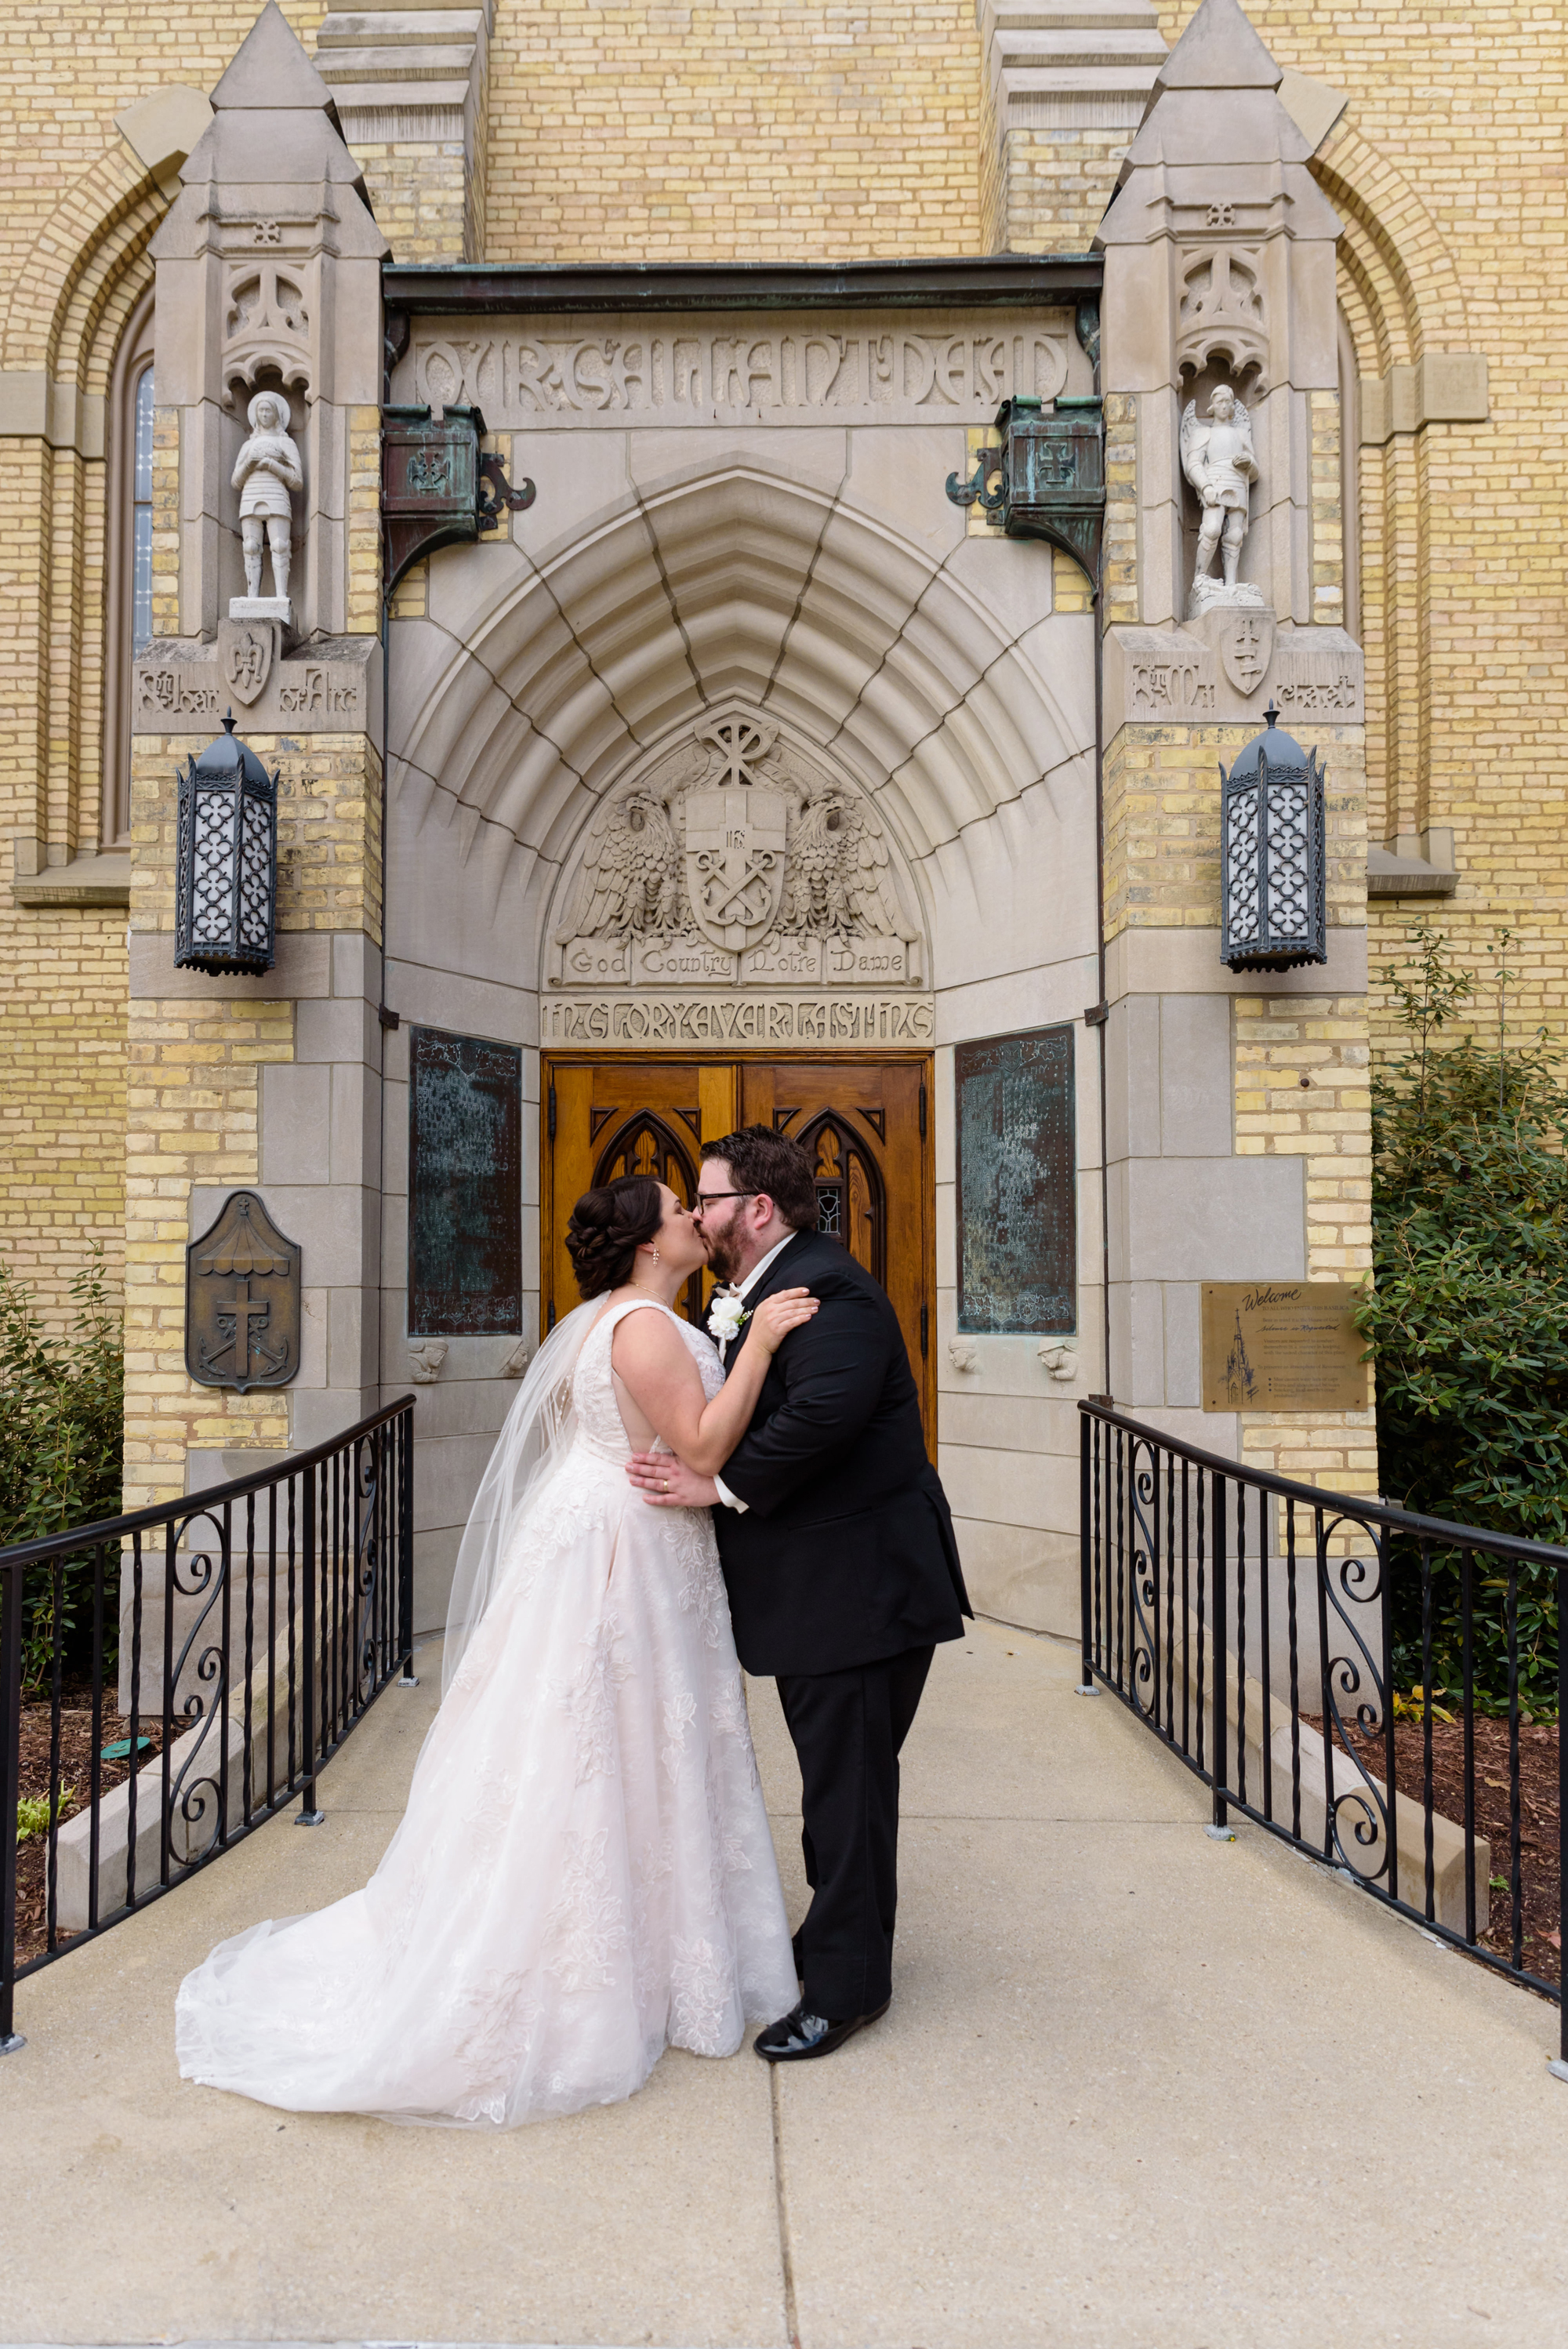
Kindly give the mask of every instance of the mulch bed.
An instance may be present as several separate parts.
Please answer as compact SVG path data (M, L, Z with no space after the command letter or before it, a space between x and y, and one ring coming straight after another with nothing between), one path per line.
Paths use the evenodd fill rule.
M17 1851L16 1962L19 1967L46 1950L47 1836L41 1834L31 1837ZM74 1790L75 1800L61 1806L62 1822L86 1805L91 1790L92 1716L89 1695L67 1690L61 1712L60 1784ZM51 1710L47 1702L23 1706L20 1739L20 1791L23 1797L47 1797L49 1787ZM101 1723L101 1744L105 1746L129 1739L129 1722L115 1711L107 1694ZM161 1720L141 1716L137 1733L150 1740L136 1757L142 1767L161 1751ZM101 1792L105 1795L129 1776L132 1760L128 1756L101 1763ZM75 1936L57 1935L57 1946Z
M1554 1985L1561 1981L1559 1796L1559 1731L1555 1723L1520 1726L1521 1863L1524 1967ZM1475 1833L1490 1840L1492 1881L1489 1926L1480 1943L1489 1952L1511 1961L1513 1913L1511 1889L1510 1737L1508 1721L1477 1715L1474 1725ZM1461 1826L1464 1819L1463 1725L1432 1723L1433 1804L1436 1811ZM1394 1726L1398 1790L1419 1806L1424 1795L1424 1728L1419 1720L1398 1719ZM1349 1737L1368 1773L1382 1781L1386 1763L1383 1735Z

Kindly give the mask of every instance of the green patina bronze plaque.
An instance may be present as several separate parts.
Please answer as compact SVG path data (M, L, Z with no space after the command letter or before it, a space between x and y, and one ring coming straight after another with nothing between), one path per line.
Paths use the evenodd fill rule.
M987 1334L1069 1334L1076 1331L1076 1143L1074 1102L1074 1030L1062 1026L956 1046L958 1264L957 1324L960 1331Z
M301 1328L301 1250L273 1225L261 1198L247 1190L230 1195L213 1225L187 1248L186 1319L186 1366L194 1382L246 1392L253 1388L280 1386L293 1380L299 1371Z
M521 1333L521 1052L517 1047L415 1027L410 1031L410 1124L408 1330L410 1336Z

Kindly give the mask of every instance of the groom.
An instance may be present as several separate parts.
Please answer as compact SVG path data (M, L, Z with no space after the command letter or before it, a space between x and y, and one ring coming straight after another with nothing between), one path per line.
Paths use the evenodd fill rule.
M713 1272L733 1290L717 1294L709 1323L730 1363L738 1328L774 1289L804 1286L820 1303L814 1319L786 1336L774 1357L748 1432L716 1479L646 1454L632 1461L631 1476L653 1506L716 1507L715 1520L739 1657L750 1674L774 1676L802 1775L805 1867L813 1898L794 1945L804 1995L796 2009L758 2034L755 2052L775 2063L825 2056L889 2006L895 1905L900 1749L914 1717L936 1642L959 1638L968 1607L947 1502L925 1453L916 1390L899 1323L886 1293L835 1237L819 1235L812 1164L798 1143L755 1124L706 1146L694 1209Z

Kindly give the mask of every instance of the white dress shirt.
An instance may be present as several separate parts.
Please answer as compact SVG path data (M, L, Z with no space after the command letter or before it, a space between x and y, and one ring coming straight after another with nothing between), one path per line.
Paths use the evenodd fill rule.
M758 1282L781 1250L796 1234L791 1232L759 1259L741 1281L736 1285L734 1292L743 1300ZM729 1490L719 1476L716 1475L714 1480L718 1498L723 1505L743 1514L747 1512L749 1506ZM728 1340L720 1343L719 1350L721 1361L726 1360Z

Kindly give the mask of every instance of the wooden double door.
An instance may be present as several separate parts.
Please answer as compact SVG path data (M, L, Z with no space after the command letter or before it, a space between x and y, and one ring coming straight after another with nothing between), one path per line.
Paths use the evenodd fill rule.
M695 1193L703 1144L741 1126L758 1123L799 1142L812 1161L819 1230L835 1236L885 1288L898 1313L922 1398L928 1444L934 1443L934 1254L930 1061L925 1055L872 1060L858 1055L804 1058L656 1059L605 1054L542 1055L542 1305L546 1329L580 1301L563 1240L567 1216L583 1191L626 1174L652 1174L689 1203ZM700 1320L712 1283L707 1274L693 1277L685 1301L689 1319Z

